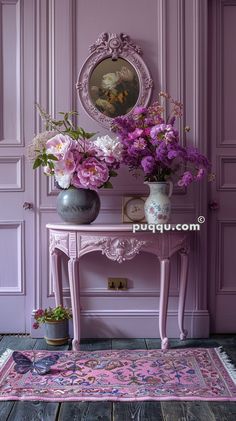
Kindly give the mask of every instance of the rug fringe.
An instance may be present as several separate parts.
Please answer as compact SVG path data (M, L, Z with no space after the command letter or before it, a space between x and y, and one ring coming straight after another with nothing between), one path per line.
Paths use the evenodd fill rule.
M8 348L9 349L6 349L2 355L0 357L0 367L2 367L6 361L13 351L12 350Z
M234 364L232 362L230 358L226 352L224 351L222 346L215 348L215 350L226 369L234 383L236 384L236 368Z

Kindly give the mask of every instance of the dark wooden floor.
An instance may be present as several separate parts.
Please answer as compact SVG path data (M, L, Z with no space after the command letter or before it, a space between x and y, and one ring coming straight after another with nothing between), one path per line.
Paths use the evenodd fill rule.
M132 403L128 402L68 402L64 403L48 402L21 402L8 401L4 402L0 402L0 421L53 421L57 420L62 421L93 421L97 420L102 421L157 421L161 420L170 421L236 421L236 402L178 402L174 401L158 402L149 401L145 402L136 402ZM99 340L83 340L81 344L81 350L128 349L149 349L160 348L160 340L156 339L112 339ZM200 346L205 347L212 347L223 346L234 363L236 364L236 335L217 335L207 339L188 340L181 342L177 340L171 340L171 347L179 348ZM56 349L58 350L69 349L68 346L54 347L47 346L43 339L35 339L25 336L0 336L0 355L8 348L15 350L38 349Z

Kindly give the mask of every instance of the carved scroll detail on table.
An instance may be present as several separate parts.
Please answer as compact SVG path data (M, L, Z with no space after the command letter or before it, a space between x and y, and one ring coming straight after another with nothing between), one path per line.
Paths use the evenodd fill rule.
M68 239L68 233L51 233L50 238L50 242L49 246L50 254L54 254L52 253L56 250L54 249L59 249L68 255L69 250Z
M121 264L123 261L130 260L136 256L140 251L142 247L150 246L150 241L138 240L134 238L128 239L115 238L105 237L81 237L81 247L80 251L84 254L90 251L101 250L104 255L111 260L116 261Z

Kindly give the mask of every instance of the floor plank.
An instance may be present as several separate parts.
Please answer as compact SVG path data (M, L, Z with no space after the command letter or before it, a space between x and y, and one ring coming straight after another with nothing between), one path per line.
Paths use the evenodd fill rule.
M215 339L187 339L183 341L179 339L174 339L170 338L169 341L170 347L174 349L174 348L178 348L199 347L219 347L221 344ZM160 349L161 347L161 341L160 339L156 339L150 338L151 339L146 339L146 341L148 349Z
M95 420L104 421L112 421L112 402L108 402L104 401L105 402L67 402L62 404L60 408L59 416L58 417L58 421L97 421ZM119 421L126 420L121 418L120 418Z
M236 402L209 402L209 406L211 410L215 417L215 421L235 421L236 419Z
M112 349L119 349L117 350L126 349L147 349L145 339L139 338L137 339L112 339Z
M208 402L193 401L189 402L164 401L163 401L162 400L161 405L163 416L164 421L215 421L215 417L208 404Z
M225 346L229 347L236 346L236 335L222 334L220 335L211 335L211 338L208 340L215 340L219 345L220 346Z
M90 351L103 350L107 350L111 349L112 340L110 339L82 339L80 345L80 350L83 351Z
M7 420L10 413L13 407L14 403L13 401L2 401L4 402L0 402L0 420L3 421Z
M44 350L55 351L59 351L68 350L69 348L69 344L63 345L59 345L55 346L49 345L46 343L45 339L37 339L37 341L35 345L34 344L34 349L37 350Z
M8 335L7 335L3 337L3 338L0 342L0 355L8 348L14 350L28 350L33 349L36 343L37 339L34 339L29 336Z
M113 405L113 421L126 421L130 420L135 421L159 421L163 420L162 412L160 402L145 401L147 402L115 402ZM172 421L174 420L172 417Z
M161 340L159 339L151 338L147 338L149 339L145 339L146 345L148 350L149 349L161 349Z
M57 421L57 414L59 410L59 404L54 402L25 402L16 402L7 420L8 421L47 421Z
M235 364L236 367L236 346L234 347L229 347L223 346L223 351L225 351L227 355L228 355L231 362Z

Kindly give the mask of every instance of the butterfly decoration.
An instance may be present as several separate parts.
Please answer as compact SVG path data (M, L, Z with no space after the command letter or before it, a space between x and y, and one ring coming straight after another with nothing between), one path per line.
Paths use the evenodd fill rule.
M17 373L24 374L30 371L30 372L34 374L43 375L49 372L50 371L50 367L56 363L59 358L59 355L55 354L50 355L42 358L36 361L34 356L33 361L28 357L20 352L16 351L14 351L12 355L13 359L14 360L16 364L15 364L14 368Z

